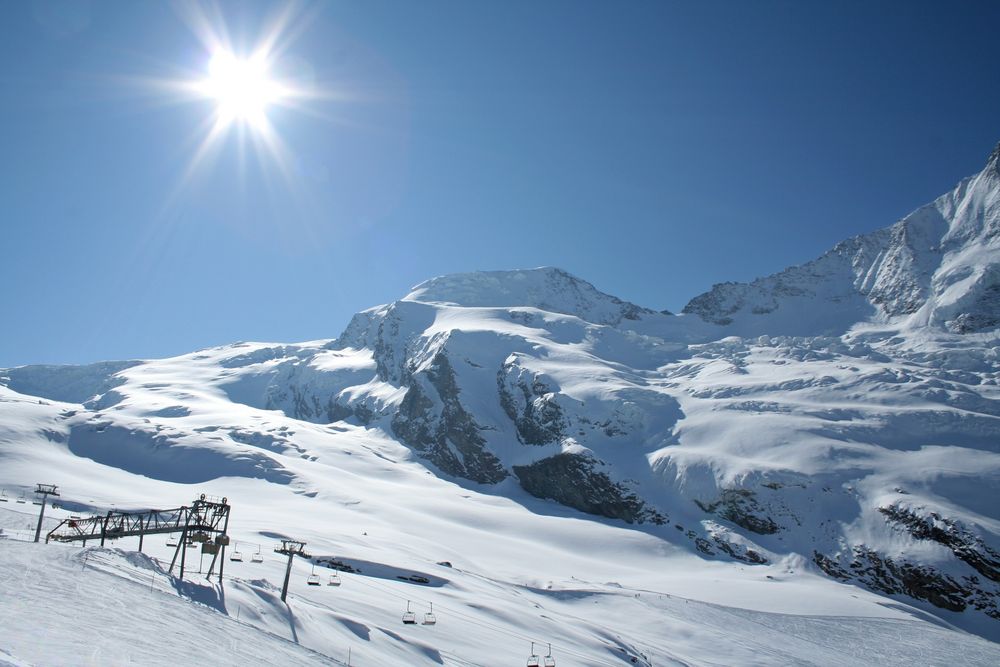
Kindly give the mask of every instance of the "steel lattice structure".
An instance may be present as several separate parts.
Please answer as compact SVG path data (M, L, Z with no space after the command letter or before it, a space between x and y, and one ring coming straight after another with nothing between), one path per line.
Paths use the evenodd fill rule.
M182 533L170 567L171 573L180 554L180 577L184 576L186 545L199 541L202 545L202 552L214 554L209 573L210 577L221 552L223 559L220 563L219 576L221 581L224 563L225 549L230 540L227 534L230 511L230 506L226 498L212 499L203 494L189 506L162 510L127 511L109 510L105 516L65 519L46 535L46 541L53 540L64 542L99 540L102 547L106 540L138 536L141 552L145 535Z

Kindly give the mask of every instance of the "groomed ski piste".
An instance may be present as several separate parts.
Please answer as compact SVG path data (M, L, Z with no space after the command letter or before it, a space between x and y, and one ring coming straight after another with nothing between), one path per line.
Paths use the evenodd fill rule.
M994 665L1000 662L1000 645L963 631L917 607L825 578L800 558L754 567L701 559L688 550L613 521L601 521L506 488L507 498L433 476L404 446L374 429L345 425L304 424L269 410L255 416L275 428L294 428L303 449L292 485L202 471L210 483L178 484L137 475L73 455L65 446L40 445L6 450L1 474L8 501L0 506L5 539L0 540L0 664L35 665L216 664L469 665L524 665L531 651L552 655L557 665ZM227 561L223 586L196 571L209 563L191 549L184 581L164 572L174 551L163 536L145 538L145 554L136 553L138 539L128 538L101 547L31 542L39 508L31 503L33 485L15 485L12 480L37 478L41 471L60 488L59 509L46 508L46 530L71 515L188 504L202 493L227 497L232 506L231 536L244 561ZM358 572L315 567L322 585L306 585L313 568L304 558L295 560L287 605L278 599L286 560L272 550L283 536L304 541L313 559L334 558ZM4 408L18 407L25 442L32 440L31 414L43 421L75 406L29 398L1 389ZM413 626L401 623L408 601L419 622ZM419 623L432 605L437 624ZM327 585L332 573L338 573L341 586ZM249 555L259 550L265 562L253 563ZM7 439L15 422L3 421ZM169 451L156 465L169 466Z

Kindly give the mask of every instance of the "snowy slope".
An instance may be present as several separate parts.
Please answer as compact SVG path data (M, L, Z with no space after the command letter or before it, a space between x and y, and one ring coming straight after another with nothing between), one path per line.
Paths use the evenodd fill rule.
M0 486L13 499L40 481L61 486L67 514L184 504L203 492L233 500L235 536L246 550L269 552L280 535L303 539L317 558L334 556L361 569L338 588L297 589L290 610L273 601L281 563L234 564L224 590L174 589L213 606L266 631L341 660L348 647L367 664L497 664L524 660L532 640L551 645L568 664L800 664L996 664L996 647L969 634L1000 640L1000 335L995 316L1000 151L982 173L888 229L845 242L819 260L746 285L719 286L677 316L626 303L565 272L551 268L447 276L424 282L398 301L357 314L339 338L291 345L239 343L163 360L113 362L77 367L28 366L0 371ZM7 541L14 558L52 558L52 570L72 569L72 550L39 551ZM0 647L18 660L49 662L24 646L24 629L0 634ZM433 628L400 626L407 599L423 614L432 602L442 622ZM0 526L25 532L31 504L0 503ZM110 575L145 566L156 589L156 564L102 551ZM417 574L427 585L397 579Z
M366 471L375 488L356 486L357 496L345 503L331 490L309 499L264 482L223 478L201 488L233 497L235 547L247 554L260 545L265 563L228 563L224 586L191 572L183 582L165 574L171 551L157 537L146 540L146 554L135 554L136 539L120 540L111 548L26 544L36 509L31 504L0 507L0 577L3 593L0 616L0 656L16 665L156 665L195 660L208 664L345 664L349 649L352 665L516 665L528 655L531 640L550 643L558 665L792 665L996 664L1000 646L955 629L917 609L832 582L791 560L761 573L704 561L621 527L597 524L572 516L544 516L514 502L462 490L407 465L390 475L397 492L390 496L374 472L386 460L345 440L343 452L328 464L344 466L339 476ZM269 552L279 528L308 541L314 556L334 556L360 570L340 573L341 587L307 587L302 579L311 571L304 560L296 564L287 607L277 599L284 563ZM120 498L140 493L162 505L198 489L174 484L161 486L138 479L113 491ZM434 607L436 626L403 626L399 621L408 601L421 616ZM98 502L106 487L98 478L77 487L86 501ZM426 574L428 586L398 580L397 575ZM60 478L75 462L69 456L50 473ZM452 567L437 565L433 558L452 557ZM49 526L69 512L55 509ZM415 507L398 502L411 493Z

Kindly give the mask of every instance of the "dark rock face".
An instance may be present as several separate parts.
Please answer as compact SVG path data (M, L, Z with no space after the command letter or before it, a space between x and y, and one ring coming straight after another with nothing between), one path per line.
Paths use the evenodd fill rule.
M705 512L717 515L752 532L760 534L772 534L778 531L779 527L761 508L754 493L745 489L725 489L717 500L709 503L703 503L697 500L694 501Z
M614 482L608 475L595 469L600 464L593 458L583 455L563 453L526 466L515 466L514 471L524 489L536 497L553 500L584 512L633 523L647 521L659 524L665 523L666 519L662 514L649 508L633 493L622 484Z
M917 539L932 540L949 548L955 556L966 563L982 575L995 582L1000 582L1000 554L985 544L983 540L953 520L932 512L923 517L910 510L893 505L878 508L888 521L903 528Z
M706 321L723 326L731 324L734 320L729 316L740 310L745 305L744 298L747 291L747 286L731 282L714 284L711 290L695 297L681 310L682 314L693 314L701 317Z
M964 576L957 579L930 567L914 564L902 559L895 559L882 555L863 545L854 546L852 556L845 568L841 560L816 552L812 555L814 563L829 576L846 581L856 581L882 593L905 595L929 602L935 606L957 612L961 612L970 607L983 612L993 618L1000 620L1000 595L994 587L985 587L977 576Z
M566 421L551 389L537 378L516 377L517 369L514 364L507 363L500 370L497 377L498 390L501 404L506 414L514 423L521 444L542 445L558 442L565 435Z
M994 272L985 277L981 288L973 302L969 304L966 311L947 323L947 327L953 332L962 334L990 330L1000 325L1000 274Z
M393 432L404 442L418 451L447 474L481 483L497 483L507 477L507 472L500 462L486 447L486 443L480 434L481 428L461 404L453 370L446 355L438 353L427 371L413 375L410 386L392 421ZM432 395L436 395L437 401L433 400Z

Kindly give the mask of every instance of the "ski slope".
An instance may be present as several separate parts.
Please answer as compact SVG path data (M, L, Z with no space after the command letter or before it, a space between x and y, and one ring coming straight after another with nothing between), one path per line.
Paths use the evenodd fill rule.
M221 665L272 664L346 664L349 649L353 665L477 665L522 664L534 639L551 644L559 665L794 665L993 665L1000 659L1000 646L952 628L922 612L797 570L792 563L763 575L725 567L693 568L683 559L664 557L661 572L606 565L604 570L616 570L620 581L589 581L557 571L560 558L579 567L580 562L548 545L536 571L534 557L520 561L521 576L501 576L478 564L490 561L486 539L453 568L437 566L402 548L343 546L359 540L316 538L310 549L317 557L325 545L340 546L332 553L361 569L361 573L340 572L341 586L308 587L304 581L311 568L301 558L295 565L287 607L277 598L285 560L270 552L273 541L249 531L250 521L235 522L245 562L228 564L223 586L190 571L182 582L164 572L170 550L157 538L148 538L146 555L125 549L127 540L112 548L34 544L17 538L30 538L34 505L0 508L7 539L0 540L0 583L4 592L0 615L0 657L15 665L78 665L171 664L189 660ZM437 625L403 626L399 620L408 599L420 619L433 602ZM260 541L267 558L264 563L249 563L250 538ZM431 585L399 582L396 573L429 574ZM616 550L625 563L643 546L623 543ZM320 568L326 585L328 569Z

